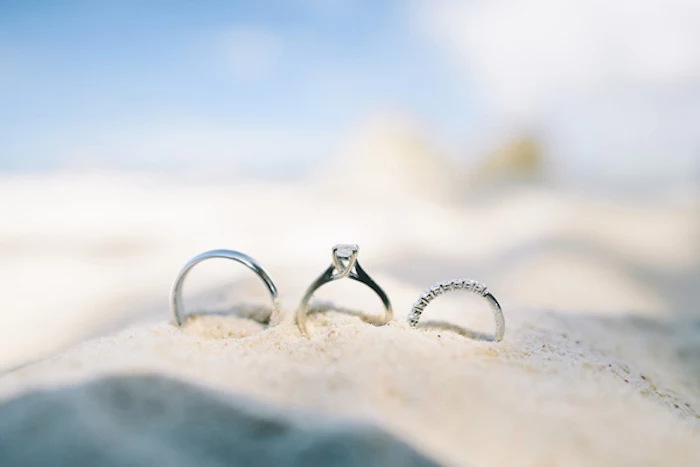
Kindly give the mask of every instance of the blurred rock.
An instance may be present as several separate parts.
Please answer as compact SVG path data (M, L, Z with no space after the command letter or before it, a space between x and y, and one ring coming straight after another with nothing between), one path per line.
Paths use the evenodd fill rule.
M531 136L520 136L506 141L477 165L474 173L481 179L505 179L510 180L536 177L542 175L544 168L544 162L541 145L537 139Z
M399 115L388 115L367 120L351 137L350 141L321 173L321 184L338 196L346 195L354 197L364 195L376 199L393 199L397 197L413 196L429 200L443 200L452 198L461 175L456 172L457 167L439 154L437 148L431 147L430 141L420 123Z

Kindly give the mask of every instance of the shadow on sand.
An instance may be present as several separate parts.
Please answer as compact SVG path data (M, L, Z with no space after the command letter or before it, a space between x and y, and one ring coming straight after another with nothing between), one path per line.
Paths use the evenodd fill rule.
M111 377L79 385L30 393L0 404L0 464L30 466L116 466L120 465L139 466L322 466L431 466L438 465L398 439L372 425L346 422L334 422L296 413L283 413L241 397L236 398L157 375L143 375L124 377Z

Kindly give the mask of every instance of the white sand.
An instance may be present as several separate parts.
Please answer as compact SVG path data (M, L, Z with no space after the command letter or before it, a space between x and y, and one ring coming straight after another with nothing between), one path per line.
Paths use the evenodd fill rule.
M287 323L244 338L222 338L221 327L241 328L237 319L216 317L183 332L169 324L140 327L91 341L52 358L4 377L0 387L6 398L31 388L70 384L103 375L125 375L157 372L236 394L243 394L284 406L308 408L326 414L373 420L431 457L453 465L699 465L700 453L697 381L686 381L690 370L697 372L697 362L666 362L682 348L700 350L699 330L632 320L534 312L510 318L507 338L501 345L471 341L450 332L413 330L398 321L379 329L344 315L331 314L316 321L313 339L305 341L293 325Z
M0 184L1 198L23 200L5 213L0 229L4 258L0 268L4 309L0 340L0 365L7 369L96 333L130 323L130 328L76 345L0 377L0 393L6 402L35 389L68 385L106 375L157 372L229 393L241 394L286 407L300 407L335 416L370 419L437 460L453 465L700 465L700 329L697 282L699 259L697 203L691 198L656 201L611 201L532 188L513 190L453 203L410 196L410 179L404 192L352 199L321 185L292 186L251 184L228 188L172 185L145 179L105 177L12 179ZM183 332L168 323L167 290L180 265L195 253L212 248L235 248L254 256L268 269L280 289L287 322L259 333L257 324L224 317L197 318ZM390 294L398 317L388 326L376 328L344 314L333 313L313 318L311 340L302 339L289 320L305 286L330 263L330 246L340 242L360 243L360 262ZM416 296L432 282L462 276L483 280L502 302L507 324L506 339L499 344L469 340L449 331L408 329L403 320ZM200 309L226 309L233 303L266 303L265 290L248 272L225 263L194 271L187 291L189 308L198 296ZM492 325L487 305L464 296L439 299L426 312L486 330ZM317 297L336 306L380 312L378 300L360 284L336 284L322 290Z

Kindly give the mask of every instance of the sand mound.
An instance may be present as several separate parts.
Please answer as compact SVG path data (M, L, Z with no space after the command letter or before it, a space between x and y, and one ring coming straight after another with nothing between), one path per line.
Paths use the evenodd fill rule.
M11 199L0 230L3 325L0 329L0 372L24 365L0 377L0 443L0 464L9 452L15 464L77 462L81 452L117 462L154 464L218 462L205 457L227 435L223 456L253 452L234 445L262 425L291 426L279 439L280 447L297 434L324 453L319 424L327 424L331 445L344 436L353 447L384 463L424 461L395 439L440 464L481 466L700 465L700 323L697 305L700 251L697 196L615 199L532 186L503 188L491 193L450 187L451 174L438 180L449 203L422 196L410 181L423 178L428 154L416 146L415 165L401 166L394 155L381 164L402 170L373 184L393 189L380 198L364 184L349 191L305 184L232 183L201 186L106 176L20 178L0 184L4 198ZM409 329L404 320L419 293L436 281L466 276L487 283L503 306L507 330L503 343L475 341L444 329ZM307 286L331 262L330 247L339 242L359 243L361 264L391 297L396 320L384 327L371 327L346 312L381 313L381 303L370 289L352 281L339 281L319 289L314 306L337 311L312 315L309 341L289 321ZM181 330L168 323L167 292L177 271L189 257L212 248L233 248L254 256L275 278L286 321L271 329L247 319L270 305L268 292L250 271L229 261L198 266L188 278L185 294L187 312L207 312ZM423 319L440 319L489 333L494 319L481 298L451 293L433 303ZM113 396L126 383L129 401L153 401L153 378L170 378L158 395L166 413L144 429L142 442L129 434L141 423L134 412L120 419ZM206 436L183 446L172 431L188 419L180 409L183 398L203 401L202 416L193 420ZM316 417L308 425L286 422L289 411ZM269 409L240 412L251 401ZM381 440L377 448L365 444L367 436ZM104 335L121 328L117 333L78 344L89 336ZM366 466L368 459L347 458L347 462ZM26 361L53 354L31 365ZM230 421L230 434L220 427ZM116 439L123 452L114 453Z
M80 345L50 359L7 374L0 381L0 391L8 401L2 420L7 433L27 426L32 402L45 396L18 396L31 388L45 390L109 376L155 373L304 413L322 414L338 421L375 424L437 462L454 465L502 466L507 465L700 465L699 395L700 322L661 321L642 318L532 312L510 316L506 338L501 344L472 341L450 331L412 329L399 321L378 328L339 312L314 316L311 340L301 338L295 326L288 322L238 339L225 329L236 325L223 316L208 317L209 325L181 330L168 323L128 330ZM118 391L123 382L111 378L84 389L59 389L55 401L80 410L80 424L71 425L72 437L96 442L95 424L102 423L106 408L101 409L79 398L83 391ZM194 462L204 462L211 443L220 443L226 415L210 408L195 424L208 435L170 452ZM150 459L164 445L176 445L177 412L162 419L167 432L124 447L127 459ZM425 462L386 435L380 435L382 447L357 448L387 462ZM157 396L163 400L163 411L177 410L190 397L186 391L163 389ZM151 386L131 383L128 398L156 400ZM246 428L232 428L231 439L250 435L262 421L245 422ZM134 420L113 423L114 436L125 436ZM375 437L361 431L360 435L343 434L351 444ZM103 455L111 455L112 446L90 444ZM331 431L320 442L320 452L336 432ZM56 449L71 450L74 445L57 443ZM353 463L347 465L366 465L366 459ZM17 455L35 456L15 449ZM50 412L49 419L63 412Z

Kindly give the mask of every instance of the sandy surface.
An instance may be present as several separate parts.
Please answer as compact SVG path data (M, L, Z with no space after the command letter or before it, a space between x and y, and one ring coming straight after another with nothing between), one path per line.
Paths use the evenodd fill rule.
M245 395L277 406L309 409L315 413L373 422L439 462L454 465L698 465L700 454L698 362L700 323L664 323L639 319L532 312L510 318L507 339L501 344L471 341L449 331L411 329L401 322L378 328L334 312L316 319L313 337L307 341L290 322L244 337L223 337L240 332L241 323L232 318L206 317L192 323L184 332L167 323L126 330L111 336L96 339L47 360L5 376L0 383L5 399L35 388L72 385L105 375L163 374L236 395Z
M23 200L7 210L0 228L2 252L3 326L0 330L0 391L6 408L31 391L68 387L104 376L160 373L228 395L248 397L281 409L300 409L341 419L370 420L438 462L456 465L700 465L700 314L697 309L700 254L697 202L693 196L613 200L532 187L458 196L455 201L411 195L411 179L395 181L392 194L366 188L357 198L332 191L322 183L299 186L252 183L228 187L172 184L143 178L95 176L9 179L0 184L1 198ZM258 259L271 274L281 292L285 322L268 330L253 322L217 315L195 317L183 331L171 325L166 294L179 267L192 255L211 248L236 248ZM330 263L330 246L342 242L359 243L362 266L383 286L394 302L396 321L376 328L344 313L320 314L312 320L312 339L302 339L290 319L306 285ZM433 282L465 276L486 282L503 306L508 330L501 344L470 340L445 329L410 329L403 321L418 294ZM234 306L266 305L265 288L242 268L223 262L195 269L186 289L189 310L231 312ZM493 326L487 304L466 296L445 296L433 303L425 314L488 332ZM337 283L324 288L316 297L331 308L381 312L379 300L358 283Z

